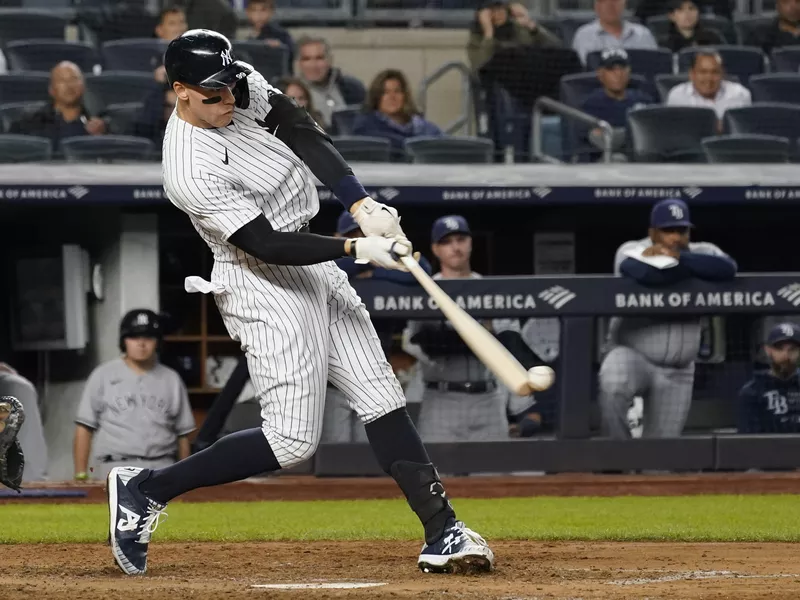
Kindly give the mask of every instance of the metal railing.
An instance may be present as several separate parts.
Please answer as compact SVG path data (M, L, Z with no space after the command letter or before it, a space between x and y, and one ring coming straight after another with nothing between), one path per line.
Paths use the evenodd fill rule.
M598 128L602 131L603 145L602 163L610 163L612 155L612 142L613 130L610 124L561 102L543 96L536 101L533 111L533 156L544 162L557 163L563 162L544 154L542 140L542 116L545 109L556 113L562 117L576 120L591 127Z
M466 135L473 136L473 122L472 81L472 74L470 70L462 61L451 61L442 65L432 73L425 77L420 83L418 93L418 105L423 114L426 114L428 95L429 88L444 75L454 70L461 74L461 89L462 111L456 119L442 128L446 134L452 134L466 126Z

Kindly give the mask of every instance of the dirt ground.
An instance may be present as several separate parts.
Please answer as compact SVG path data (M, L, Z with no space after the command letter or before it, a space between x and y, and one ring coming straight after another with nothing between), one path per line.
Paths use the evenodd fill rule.
M705 598L746 600L800 598L800 544L731 544L552 542L490 540L497 556L497 571L483 576L424 575L417 570L415 562L421 544L412 542L321 542L214 544L158 543L151 545L149 572L145 577L126 577L118 571L106 546L97 544L0 545L0 600L65 598L145 600L224 599L354 599L453 598L507 600L558 599L694 599ZM800 493L800 473L752 474L664 475L636 476L563 475L540 477L474 477L445 479L445 484L451 497L483 497L557 495L682 495L720 493ZM278 477L192 492L183 501L361 498L400 497L393 481L386 479L317 479L309 477ZM105 501L101 486L49 485L49 489L79 489L88 493L82 502ZM12 502L41 502L39 498ZM375 586L341 588L358 584Z
M738 600L797 598L800 592L800 546L791 544L550 543L527 542L500 542L493 544L499 560L495 573L481 576L424 575L415 569L414 559L420 545L413 543L382 544L359 542L209 544L156 544L152 546L148 576L127 578L114 568L107 547L100 545L41 545L0 547L0 596L5 600L66 598L143 600L226 599L359 599L446 598L523 600L536 598L587 599L665 599L734 598ZM314 589L280 590L251 587L255 585L296 584L340 584L344 582L379 583L379 587L356 589Z

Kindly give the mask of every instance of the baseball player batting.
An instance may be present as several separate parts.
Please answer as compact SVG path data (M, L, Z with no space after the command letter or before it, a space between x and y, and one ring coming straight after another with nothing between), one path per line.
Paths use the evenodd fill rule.
M154 470L129 467L113 468L107 482L110 519L110 543L116 563L129 576L146 572L148 544L169 501L192 489L232 482L297 464L312 457L320 439L326 383L328 379L343 392L365 425L368 438L382 469L394 478L423 525L425 542L417 563L424 572L485 571L492 570L495 556L482 537L457 520L441 481L407 413L402 389L388 364L365 307L333 260L347 255L388 269L403 269L397 257L408 256L412 248L400 226L397 211L371 199L326 135L304 110L274 88L249 65L235 59L229 39L211 30L190 30L170 43L165 53L165 69L179 100L168 123L163 146L163 180L168 199L186 214L214 254L214 265L209 282L197 277L187 277L186 290L213 294L229 334L241 343L262 408L263 426L230 434L204 450L166 468ZM308 168L328 187L351 213L366 236L355 240L308 234L308 222L318 213L319 199Z

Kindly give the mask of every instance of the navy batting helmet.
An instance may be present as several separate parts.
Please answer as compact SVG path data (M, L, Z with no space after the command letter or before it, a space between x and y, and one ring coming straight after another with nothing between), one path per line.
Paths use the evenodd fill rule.
M151 310L145 309L134 309L125 314L121 321L120 328L120 348L124 353L125 349L124 339L131 337L150 337L160 340L162 336L162 326L159 316Z
M228 38L217 32L204 29L194 29L186 32L169 43L164 58L165 68L170 85L179 82L211 89L219 89L230 86L243 79L253 71L252 66L235 58L232 45Z

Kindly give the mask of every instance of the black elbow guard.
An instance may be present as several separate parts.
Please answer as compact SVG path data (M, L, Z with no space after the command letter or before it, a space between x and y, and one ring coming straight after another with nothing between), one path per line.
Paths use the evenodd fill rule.
M291 98L283 94L276 93L270 95L269 100L271 109L263 120L256 119L257 123L286 144L289 148L294 148L294 137L298 130L311 130L331 143L330 138L311 116Z

